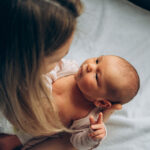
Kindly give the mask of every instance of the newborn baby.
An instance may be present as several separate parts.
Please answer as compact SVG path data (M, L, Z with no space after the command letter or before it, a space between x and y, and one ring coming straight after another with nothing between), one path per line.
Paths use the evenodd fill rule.
M94 148L99 145L100 141L104 138L106 134L106 130L103 122L103 118L102 111L111 108L115 104L124 104L130 101L137 94L139 87L139 77L136 70L129 62L122 58L117 56L107 55L106 56L102 56L94 58L87 59L80 67L78 71L73 75L66 76L61 78L57 80L53 83L53 95L59 108L60 112L60 117L65 124L74 130L70 140L74 147L81 150L85 150Z

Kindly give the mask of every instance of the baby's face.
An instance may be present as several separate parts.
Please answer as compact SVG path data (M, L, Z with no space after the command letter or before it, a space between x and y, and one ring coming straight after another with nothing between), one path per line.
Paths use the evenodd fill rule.
M119 83L117 76L120 77L117 75L119 70L115 69L116 61L117 58L114 56L107 55L109 56L99 56L101 57L87 59L81 66L79 70L75 76L75 78L77 82L77 84L81 91L84 95L89 101L93 101L102 99L106 98L105 99L109 96L109 93L107 92L107 88L108 84L110 87L112 83L114 85L120 84Z

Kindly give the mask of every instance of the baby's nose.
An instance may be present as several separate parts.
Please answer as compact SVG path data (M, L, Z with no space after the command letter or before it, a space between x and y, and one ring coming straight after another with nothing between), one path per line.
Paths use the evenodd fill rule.
M90 64L87 64L87 72L92 72L94 69L94 65Z

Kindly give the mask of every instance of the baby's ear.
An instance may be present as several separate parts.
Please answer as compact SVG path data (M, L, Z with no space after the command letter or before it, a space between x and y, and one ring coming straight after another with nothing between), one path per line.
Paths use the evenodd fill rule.
M111 102L107 101L109 100L104 99L102 100L96 100L94 101L94 105L97 107L99 107L103 109L107 109L111 107Z

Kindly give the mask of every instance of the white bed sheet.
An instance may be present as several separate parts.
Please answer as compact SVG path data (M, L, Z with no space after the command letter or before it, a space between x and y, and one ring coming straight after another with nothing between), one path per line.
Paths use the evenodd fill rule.
M111 116L110 120L106 124L108 131L108 135L106 139L96 150L150 150L150 12L144 10L124 0L83 0L85 6L85 10L83 14L79 19L78 27L73 44L69 53L66 57L77 60L80 63L87 58L102 55L109 54L118 55L125 58L135 66L139 74L141 81L141 87L139 92L135 98L129 103L123 106L123 110L116 112Z

